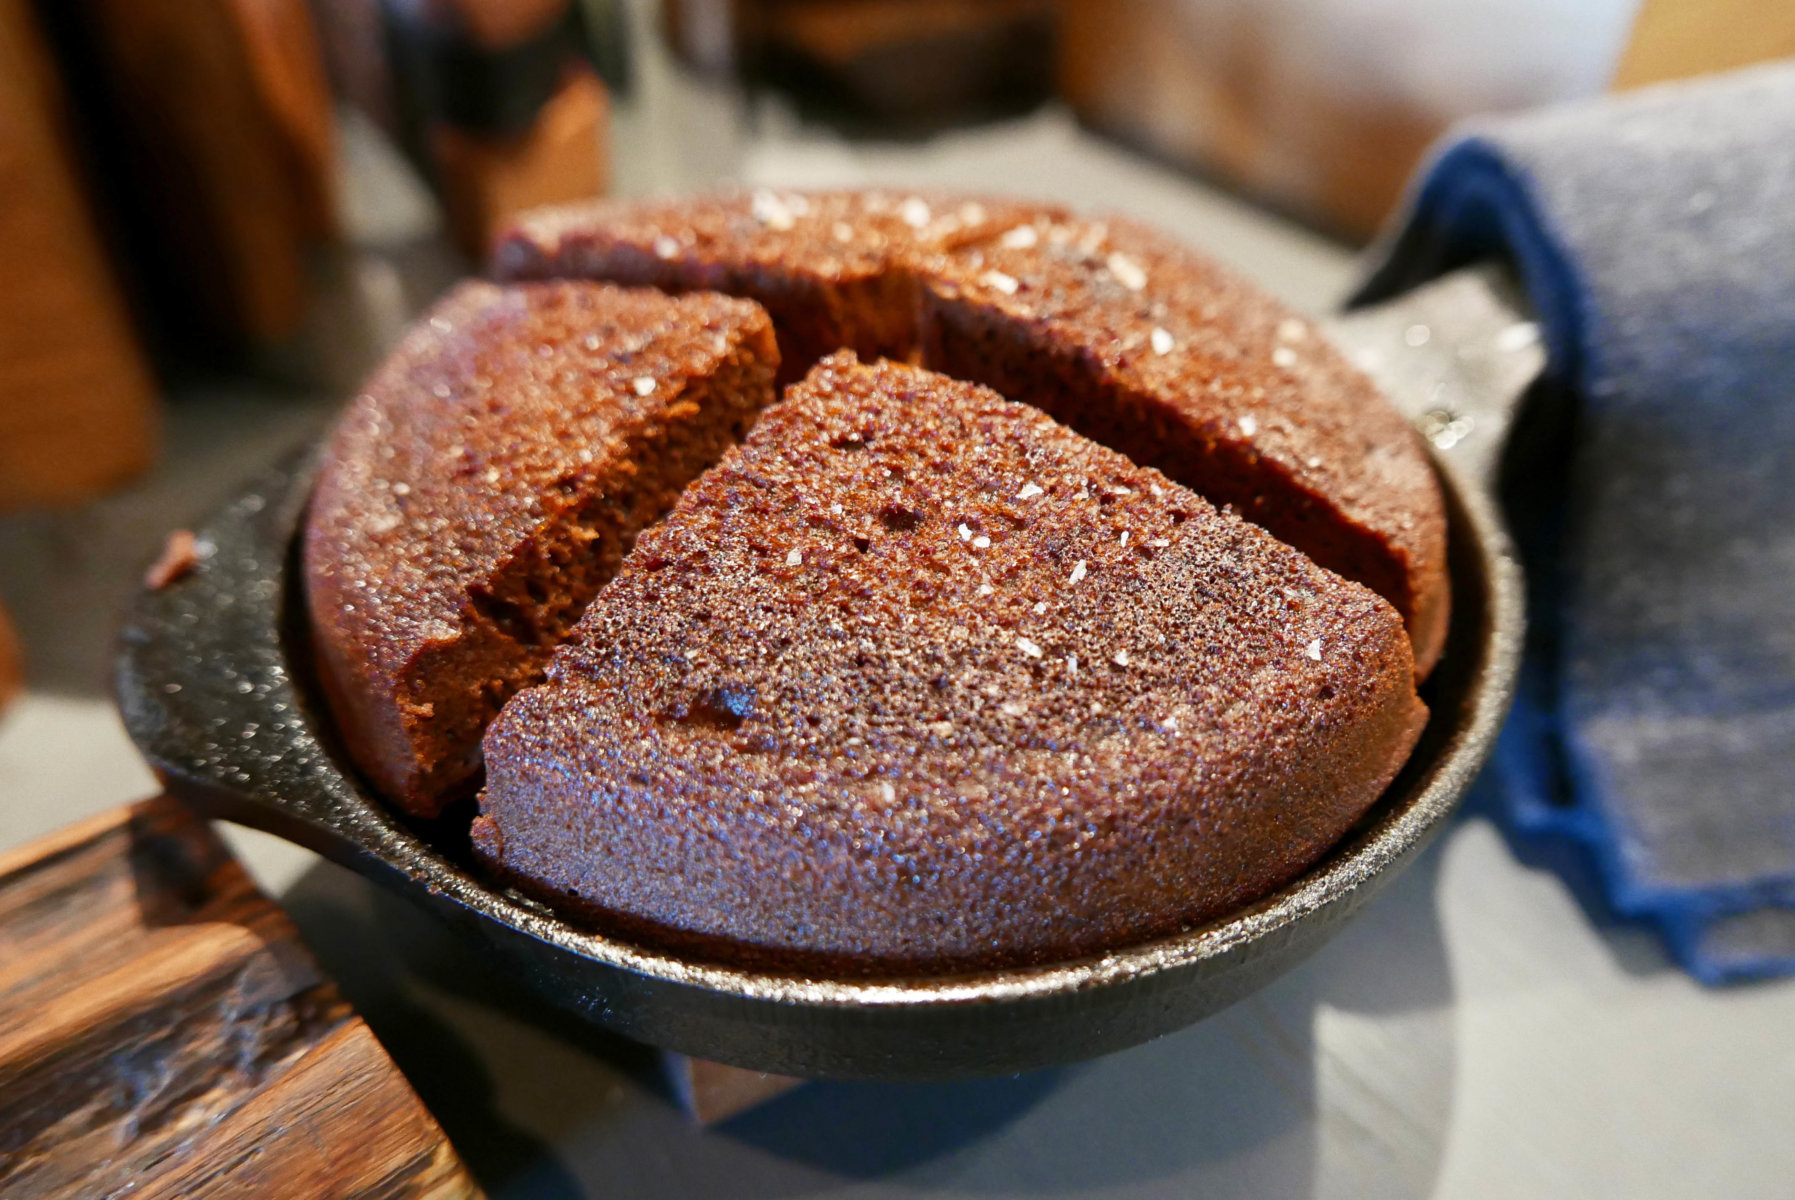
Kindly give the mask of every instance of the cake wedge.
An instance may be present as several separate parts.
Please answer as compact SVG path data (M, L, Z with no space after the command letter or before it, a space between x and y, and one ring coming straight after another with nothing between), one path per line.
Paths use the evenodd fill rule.
M1165 478L988 389L892 362L863 363L846 351L823 360L648 531L554 656L545 683L514 696L485 736L486 784L472 834L476 854L499 875L556 907L647 946L711 961L839 975L950 971L1056 961L1138 943L1238 909L1302 873L1359 820L1402 766L1425 720L1402 619L1388 602Z
M304 530L303 571L318 676L351 757L387 799L412 815L428 817L477 788L484 728L513 691L537 680L555 646L622 560L639 531L667 510L686 483L718 460L771 398L778 356L768 315L752 302L705 294L680 297L582 282L498 286L471 281L458 287L414 328L347 410L327 444Z

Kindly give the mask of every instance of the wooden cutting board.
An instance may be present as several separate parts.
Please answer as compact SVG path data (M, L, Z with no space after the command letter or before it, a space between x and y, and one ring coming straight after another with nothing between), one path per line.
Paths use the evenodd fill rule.
M457 1200L481 1195L442 1132L367 1028L322 974L285 915L260 892L209 826L163 797L103 815L0 857L0 1194L12 1200L46 1197L338 1197Z

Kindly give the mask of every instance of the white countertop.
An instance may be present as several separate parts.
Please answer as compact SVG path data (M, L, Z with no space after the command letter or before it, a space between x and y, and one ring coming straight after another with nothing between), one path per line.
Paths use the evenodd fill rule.
M551 1013L445 939L423 916L345 872L262 834L230 835L264 885L281 898L495 1197L1081 1194L1086 1196L1795 1197L1795 980L1705 991L1673 968L1648 931L1596 925L1558 875L1521 864L1485 817L1461 816L1429 852L1316 958L1230 1011L1161 1041L1094 1062L1012 1079L926 1086L812 1084L713 1130L690 1127L652 1078L644 1052ZM102 678L113 614L168 528L196 518L259 464L321 427L335 402L248 386L217 386L183 395L171 410L168 460L138 487L77 512L0 517L0 597L13 612L32 664L29 693L0 723L0 849L154 789L113 717ZM938 184L1011 191L1133 212L1188 238L1312 312L1331 306L1352 276L1350 252L1232 198L1089 137L1056 112L920 144L849 143L766 108L733 134L716 134L717 121L738 122L727 98L669 85L663 64L651 64L645 90L655 118L625 116L617 141L631 191L733 178L767 185Z

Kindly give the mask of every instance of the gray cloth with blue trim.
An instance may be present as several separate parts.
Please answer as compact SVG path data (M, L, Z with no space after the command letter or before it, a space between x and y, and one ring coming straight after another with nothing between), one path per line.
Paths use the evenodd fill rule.
M1534 590L1533 638L1520 703L1482 785L1524 836L1570 836L1593 849L1607 900L1621 913L1657 921L1679 961L1705 982L1795 972L1795 62L1463 127L1434 157L1358 299L1380 299L1471 259L1504 252L1516 262L1540 319L1552 367L1577 404L1567 492L1546 587Z

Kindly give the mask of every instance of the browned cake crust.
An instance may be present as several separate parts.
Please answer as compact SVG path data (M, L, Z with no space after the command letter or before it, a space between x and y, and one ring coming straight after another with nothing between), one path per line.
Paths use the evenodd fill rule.
M1443 650L1449 615L1444 502L1418 435L1367 379L1306 322L1266 293L1164 235L1130 222L1040 219L934 257L923 277L922 358L933 368L1035 405L1087 435L1257 523L1325 567L1373 589L1404 614L1422 678Z
M839 349L852 349L867 359L908 357L916 343L916 286L907 269L912 257L981 238L1033 217L1040 208L998 199L936 193L845 192L809 193L763 191L679 200L606 200L540 210L525 216L495 250L494 272L501 279L591 278L676 292L707 290L752 298L769 309L777 330L784 364L781 383L800 379L814 362Z
M1425 719L1402 621L1388 603L1174 483L987 389L888 362L865 367L849 353L825 361L651 529L554 658L546 684L514 697L486 736L487 783L473 841L487 863L558 905L676 950L728 961L843 974L1033 963L1101 951L1199 922L1261 896L1305 869L1362 816L1404 761Z
M583 283L499 286L464 283L417 326L349 408L328 445L304 534L304 573L320 679L352 757L386 797L411 813L428 816L477 783L480 734L510 694L536 680L554 647L622 560L638 531L666 511L685 484L714 462L770 399L778 355L767 315L753 303L710 294L678 298Z
M1175 242L1127 221L1082 221L1042 205L937 194L762 192L674 201L612 202L548 210L529 216L500 244L494 267L503 278L590 277L683 290L707 288L756 299L773 313L789 378L835 347L915 361L1037 407L1264 526L1324 565L1373 588L1403 613L1423 678L1443 650L1448 615L1444 502L1418 437L1368 382L1301 319L1259 289Z

